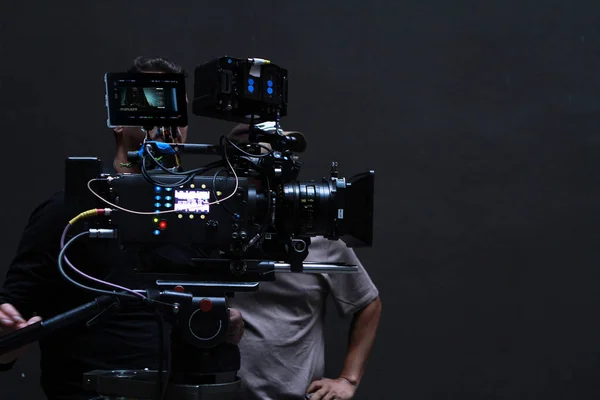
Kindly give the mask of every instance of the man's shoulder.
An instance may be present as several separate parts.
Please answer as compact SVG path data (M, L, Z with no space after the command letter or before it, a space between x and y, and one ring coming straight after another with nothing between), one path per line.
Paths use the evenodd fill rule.
M329 251L330 240L325 238L321 236L317 236L315 237L311 237L309 248L309 257L313 258L315 257L323 257L327 255Z
M364 277L370 279L369 275L353 248L347 246L347 244L342 240L333 240L320 236L311 239L311 244L309 248L309 255L306 261L339 264L353 265L358 267L358 273L349 275L357 279ZM332 274L332 276L336 277L345 275Z
M322 274L329 286L331 293L341 315L345 316L362 308L369 303L379 295L378 289L373 282L365 268L356 254L353 248L349 247L343 240L332 240L322 237L316 237L311 240L309 256L311 261L335 264L342 264L356 266L358 270L354 273L349 274L341 273Z
M311 243L309 247L309 259L319 262L344 262L344 260L351 259L354 261L356 257L353 250L347 246L345 242L341 240L328 239L322 236L318 236L311 238Z
M59 190L54 192L49 195L43 200L40 202L38 207L46 206L63 207L67 204L66 203L64 197L64 192L63 190Z
M58 191L51 194L46 198L35 205L29 217L29 224L37 223L41 222L61 220L66 224L69 220L65 218L71 218L75 215L72 215L67 204L64 199L64 191Z

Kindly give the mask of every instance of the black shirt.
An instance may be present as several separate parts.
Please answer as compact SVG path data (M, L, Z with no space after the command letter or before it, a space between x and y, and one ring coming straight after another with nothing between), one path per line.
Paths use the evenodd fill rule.
M91 398L81 388L83 373L93 370L158 368L159 359L159 324L156 312L139 305L128 305L116 313L108 313L95 325L86 328L85 322L65 329L39 342L41 353L41 386L50 400L70 400ZM98 294L80 289L63 278L59 272L57 262L60 246L60 238L67 222L81 211L70 209L63 200L63 192L58 192L34 210L25 229L15 257L10 265L3 287L0 291L0 303L12 303L27 319L36 314L46 319L93 300ZM133 268L145 263L164 262L171 258L185 258L188 254L182 249L169 247L149 254L122 251L116 240L102 240L85 238L67 250L67 255L74 266L92 276L133 289L143 289L132 272ZM166 335L165 344L169 343Z

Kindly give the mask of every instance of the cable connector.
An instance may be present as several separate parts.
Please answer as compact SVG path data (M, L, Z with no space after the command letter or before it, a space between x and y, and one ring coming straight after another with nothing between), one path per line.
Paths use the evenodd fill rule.
M262 234L257 234L249 241L248 246L249 247L253 246L259 239L261 235Z
M96 209L97 215L103 215L107 216L111 215L111 213L115 210L113 210L109 208L106 208L102 209Z
M109 208L105 208L101 209L92 209L81 213L69 221L69 224L72 225L80 219L92 217L100 215L105 215L107 216L114 212L114 210Z
M89 229L89 236L90 238L103 239L116 239L117 237L117 230L115 229Z

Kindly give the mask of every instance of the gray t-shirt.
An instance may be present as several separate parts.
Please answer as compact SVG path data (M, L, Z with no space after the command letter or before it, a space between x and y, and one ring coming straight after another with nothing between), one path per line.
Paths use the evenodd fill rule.
M324 322L326 298L331 294L341 316L353 314L373 301L380 294L352 249L348 248L343 241L333 241L317 236L312 241L306 261L330 263L346 263L359 266L359 272L352 274L330 274L278 273L275 282L261 282L259 291L250 293L236 293L229 306L240 310L245 322L245 332L239 345L242 359L239 374L243 381L243 389L237 400L303 400L307 388L312 381L324 377ZM347 337L347 332L339 332L342 336Z

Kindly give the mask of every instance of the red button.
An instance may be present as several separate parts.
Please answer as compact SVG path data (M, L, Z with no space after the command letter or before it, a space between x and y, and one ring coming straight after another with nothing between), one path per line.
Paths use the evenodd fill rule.
M161 220L158 225L160 226L158 227L162 230L166 229L167 225L167 222L165 220Z
M183 293L185 290L183 286L177 285L174 289L176 292Z
M208 299L204 299L200 301L200 310L204 312L208 312L211 311L212 307L212 302Z

